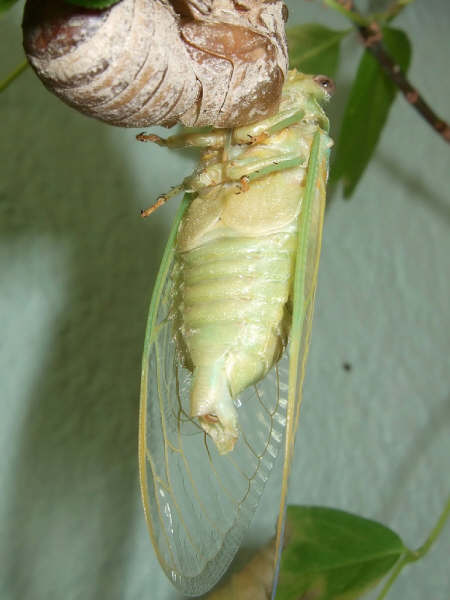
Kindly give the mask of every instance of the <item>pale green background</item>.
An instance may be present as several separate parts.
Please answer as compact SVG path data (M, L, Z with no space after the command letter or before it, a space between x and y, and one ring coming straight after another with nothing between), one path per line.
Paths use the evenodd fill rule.
M137 470L137 432L140 359L147 308L154 278L176 202L142 223L138 211L190 171L192 160L135 141L133 131L115 129L78 115L48 94L30 70L0 97L1 130L0 227L0 368L0 600L171 600L178 598L160 569L149 541L140 503ZM317 306L301 424L292 479L291 502L337 506L382 521L397 530L408 544L419 545L437 518L449 490L450 352L450 150L401 98L397 99L377 152L353 200L347 204L336 190L326 218ZM450 7L448 0L416 1L398 21L415 42L410 76L440 114L449 118L449 43ZM447 600L450 596L450 530L449 526L427 559L405 571L389 597L393 600ZM5 74L22 59L18 9L0 21L1 73ZM345 22L319 4L290 1L291 23L316 21L342 28ZM344 43L345 66L337 76L338 91L330 112L340 112L359 51L356 42ZM269 485L266 505L276 504L277 477ZM342 369L344 360L354 365L350 373Z

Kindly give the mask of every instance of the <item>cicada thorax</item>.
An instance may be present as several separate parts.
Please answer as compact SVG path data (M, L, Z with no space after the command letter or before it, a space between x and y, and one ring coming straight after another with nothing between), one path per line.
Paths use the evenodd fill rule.
M197 181L203 182L181 223L177 239L173 313L175 337L180 360L193 374L190 396L190 416L198 418L202 428L212 437L220 453L231 451L240 433L234 400L243 390L261 380L280 358L286 345L291 322L290 300L292 292L299 219L306 171L302 164L252 180L243 186L226 179L237 167L251 170L257 165L276 164L294 153L306 155L313 136L307 131L299 135L299 124L295 124L251 146L235 144L227 148L226 165L216 150L206 151L206 158L197 171ZM222 182L201 187L215 176Z

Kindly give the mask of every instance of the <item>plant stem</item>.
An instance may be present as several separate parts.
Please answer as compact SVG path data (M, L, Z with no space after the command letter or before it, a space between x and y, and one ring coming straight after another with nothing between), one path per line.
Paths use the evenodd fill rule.
M22 72L28 67L28 62L29 61L25 60L15 68L4 80L0 82L0 93L4 91L15 79L19 77Z
M416 550L411 552L409 559L409 562L413 562L420 559L427 553L432 545L438 537L442 531L444 527L446 522L450 515L450 496L449 496L442 512L440 516L425 542Z
M404 566L409 563L414 562L425 556L442 531L450 515L450 496L449 496L443 510L440 515L434 527L425 542L416 551L408 550L401 556L387 581L386 582L376 600L383 600L386 596L389 590L397 578Z
M385 598L388 592L396 579L407 562L406 558L407 554L406 552L398 561L390 576L386 582L376 600L381 600Z
M336 10L348 18L360 33L364 46L374 57L387 75L403 94L407 101L446 142L450 143L450 125L438 116L414 86L408 80L400 67L389 54L382 43L382 33L377 21L384 22L391 20L413 0L398 0L384 13L367 17L362 16L355 8L352 0L323 0L326 5Z
M446 142L450 144L450 126L438 116L414 86L409 82L401 68L393 59L384 47L379 37L374 32L378 26L356 26L363 39L365 47L374 57L388 76L403 94L407 101Z

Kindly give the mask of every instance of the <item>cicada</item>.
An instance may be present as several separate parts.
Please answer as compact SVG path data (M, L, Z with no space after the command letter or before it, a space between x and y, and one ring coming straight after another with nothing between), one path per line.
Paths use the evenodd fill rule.
M284 512L310 334L322 233L329 151L332 143L328 135L329 122L322 107L334 87L329 78L290 71L283 90L278 114L241 128L191 131L164 140L153 135L141 137L171 147L197 146L203 149L199 165L169 196L182 190L186 192L173 224L153 291L143 353L139 444L140 478L146 520L159 562L172 583L185 595L199 595L208 591L221 577L237 551L258 504L278 452L284 443L284 462L275 556L280 556Z

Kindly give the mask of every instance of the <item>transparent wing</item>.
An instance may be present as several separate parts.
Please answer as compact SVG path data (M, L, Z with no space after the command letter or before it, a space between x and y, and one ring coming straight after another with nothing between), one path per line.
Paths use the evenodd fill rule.
M151 304L143 361L141 396L139 455L142 494L147 523L158 558L168 577L181 592L188 595L199 595L209 590L218 580L227 568L239 547L256 508L282 442L287 410L287 358L281 360L260 383L247 389L236 401L240 427L240 435L233 452L220 456L214 445L194 421L189 418L189 403L190 373L178 363L170 314L173 285L172 272L176 231L189 198L185 198L177 216L162 262Z
M325 205L325 190L328 172L328 157L331 144L330 139L324 131L318 130L314 136L309 159L305 192L300 219L293 297L293 312L289 348L289 365L288 404L286 416L286 425L284 459L280 505L277 527L275 555L275 579L272 598L275 598L276 582L282 548L289 476L294 448L295 435L298 424L302 394L302 389L309 346L320 253Z

